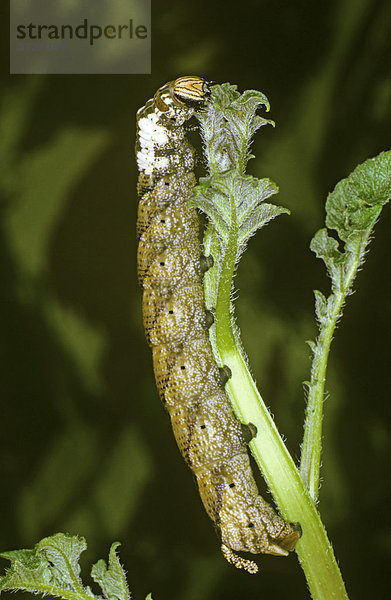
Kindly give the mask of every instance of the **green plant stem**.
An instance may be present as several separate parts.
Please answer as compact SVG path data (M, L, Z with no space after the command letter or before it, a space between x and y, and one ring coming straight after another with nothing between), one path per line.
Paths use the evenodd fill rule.
M331 310L325 323L320 325L320 332L316 344L311 372L311 380L309 386L300 469L301 476L314 501L318 499L322 443L322 429L323 411L324 389L329 352L335 328L340 317L345 300L350 290L359 266L363 259L365 249L368 243L369 230L357 244L356 252L350 254L350 259L340 289L333 289L334 299Z
M236 328L232 322L230 297L237 253L237 235L234 202L230 200L233 207L229 240L220 272L216 269L212 269L208 276L206 291L207 305L217 285L216 317L213 344L222 364L227 364L232 371L232 376L226 387L238 418L244 423L253 423L257 428L257 436L250 443L251 450L284 517L291 521L299 521L303 530L303 535L296 545L296 550L306 577L313 600L343 600L348 598L339 568L325 530L315 506L286 447L285 446L249 372ZM212 232L207 243L210 249L218 248L218 240Z
M322 429L323 411L324 389L329 352L334 330L338 319L338 315L343 303L343 295L339 294L332 316L326 327L322 328L317 342L320 349L320 352L314 356L311 372L311 381L308 396L300 468L301 477L306 485L313 500L316 501L318 497L319 487L321 455L322 445Z

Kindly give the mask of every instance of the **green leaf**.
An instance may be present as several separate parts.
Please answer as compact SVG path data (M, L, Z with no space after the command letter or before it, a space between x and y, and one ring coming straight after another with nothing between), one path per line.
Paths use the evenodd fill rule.
M245 248L245 246L248 241L255 233L259 229L264 226L270 221L280 215L285 213L289 214L289 210L283 207L282 207L266 203L255 207L245 221L241 222L239 228L239 247L240 251Z
M200 183L195 189L192 197L188 204L189 206L196 207L203 211L206 214L217 230L221 239L226 239L229 233L229 219L227 223L227 217L230 213L229 200L225 193L221 193L216 189L212 189L212 179L201 178Z
M341 289L344 273L344 266L346 259L344 253L340 251L338 241L328 235L327 229L320 229L315 235L311 241L310 248L316 255L324 261L333 283L333 287L337 289Z
M288 209L275 205L264 203L265 199L278 192L278 188L273 182L266 178L261 180L251 176L244 176L232 169L222 173L216 174L208 178L202 178L199 185L195 189L190 205L198 207L206 214L219 239L221 251L219 257L214 256L215 262L221 262L226 251L231 230L237 231L235 264L238 260L245 248L248 241L254 233L280 214L289 213Z
M51 576L49 567L47 563L41 556L37 556L34 550L20 550L1 553L1 557L7 559L11 562L11 567L6 572L5 576L0 578L0 592L6 590L15 590L20 589L36 593L40 588L40 586L48 586Z
M277 185L268 178L261 179L245 174L246 165L251 156L249 151L253 135L261 126L274 123L256 114L257 109L262 106L269 110L269 104L265 95L255 90L248 90L241 94L236 90L236 86L226 83L219 86L212 86L210 99L202 112L197 115L201 128L209 170L209 177L202 177L195 189L190 204L202 210L209 218L211 235L215 234L218 239L218 256L214 256L216 269L221 271L221 266L230 244L230 258L236 266L248 241L255 232L277 216L284 213L290 213L287 209L264 202L279 191Z
M248 160L252 157L249 152L251 138L261 126L269 124L275 125L272 121L256 115L256 110L261 106L265 106L269 111L269 102L264 94L256 90L248 90L242 94L238 92L235 85L225 84L212 86L210 99L202 112L197 115L201 128L201 132L205 145L205 152L211 175L231 169L235 169L244 174Z
M317 318L320 323L323 323L327 316L327 301L325 297L320 291L316 290L314 290L315 300L315 309Z
M79 576L80 572L79 560L81 554L87 547L85 539L77 536L70 536L60 533L53 536L45 538L36 545L36 549L37 555L41 555L47 562L51 568L52 580L53 585L71 589L77 592L83 591L82 584Z
M85 538L58 533L40 541L33 549L2 552L0 556L10 561L11 565L4 576L0 577L0 592L22 590L37 594L47 594L69 600L89 600L102 597L94 595L88 586L84 587L80 578L80 568L79 561L81 553L87 548ZM100 560L92 567L91 574L95 582L99 584L106 600L129 600L130 596L124 571L116 554L116 549L120 544L116 541L110 548L108 568L104 560Z
M102 589L104 596L107 600L129 600L130 596L124 570L120 563L115 549L121 545L118 541L112 544L109 555L109 565L102 559L92 566L91 575L95 582L99 584Z
M347 278L352 284L355 275L351 278L351 265L356 263L355 272L362 263L370 237L371 232L379 216L383 206L388 202L391 196L391 151L381 153L377 157L369 159L357 167L349 176L338 183L333 191L328 196L326 203L326 224L328 228L335 230L343 243L339 244L337 240L330 236L325 228L317 232L311 242L311 248L325 263L332 282L332 290L340 290L346 287Z
M391 193L391 151L381 153L376 157L368 160L358 166L349 176L338 183L333 191L328 197L326 204L326 226L336 230L341 240L346 242L358 235L373 227L384 205L389 201Z
M312 239L310 247L324 262L331 280L331 293L327 299L321 292L315 290L315 310L319 325L319 333L316 343L312 341L313 361L311 371L311 379L308 386L308 400L301 463L301 475L308 488L313 499L317 500L319 484L321 456L323 405L328 356L337 323L341 317L344 304L351 291L358 270L363 263L373 229L383 207L391 199L391 151L382 153L358 166L349 176L338 183L333 191L328 196L326 203L326 226L337 231L340 241L331 236L326 228L319 230Z
M15 590L19 589L36 593L47 593L65 598L82 598L91 597L92 594L83 589L79 576L80 568L78 563L81 552L86 549L85 539L60 533L40 541L33 550L23 550L7 552L0 554L1 557L6 558L11 561L11 568L7 570L6 575L0 579L0 590Z

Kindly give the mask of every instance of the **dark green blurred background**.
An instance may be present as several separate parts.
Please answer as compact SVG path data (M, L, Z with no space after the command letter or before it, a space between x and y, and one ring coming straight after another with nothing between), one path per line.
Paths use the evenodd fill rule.
M107 554L110 543L117 539L135 599L140 600L151 590L155 600L180 600L256 598L308 599L305 581L295 558L260 557L261 575L252 577L227 565L219 552L218 541L177 448L154 385L150 353L141 325L141 299L135 272L136 170L134 159L135 113L163 82L184 74L198 74L213 80L261 90L270 98L276 129L264 128L256 137L250 171L258 176L269 176L281 186L276 201L292 210L253 238L239 268L237 312L243 338L257 382L295 459L299 456L304 406L302 381L308 378L311 354L304 341L315 336L312 289L329 290L324 267L308 249L311 236L324 223L324 204L327 193L360 162L390 147L391 87L391 2L384 0L303 1L189 2L155 0L152 18L152 75L130 76L8 76L8 14L2 1L2 101L0 115L1 181L1 269L0 550L30 547L42 537L60 530L85 536L90 544L83 566ZM390 416L390 240L391 215L389 206L385 210L333 347L328 378L320 508L352 598L387 597L391 555Z

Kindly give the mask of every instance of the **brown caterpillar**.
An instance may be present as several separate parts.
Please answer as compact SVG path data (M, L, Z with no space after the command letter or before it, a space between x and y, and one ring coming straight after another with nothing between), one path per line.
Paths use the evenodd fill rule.
M241 425L234 415L223 386L221 375L229 376L229 369L220 370L214 358L208 335L210 316L205 310L202 274L212 263L211 258L203 257L199 237L200 221L196 210L187 206L196 182L194 174L194 151L186 139L184 124L208 98L208 84L200 77L182 77L161 87L137 114L137 133L136 152L139 171L138 190L140 197L137 228L139 237L138 260L139 279L143 287L143 316L146 336L152 348L155 377L161 398L169 414L177 443L186 461L194 473L204 506L220 532L223 554L229 562L252 573L258 570L256 563L238 556L234 551L288 555L301 535L300 526L286 522L259 494L252 474Z

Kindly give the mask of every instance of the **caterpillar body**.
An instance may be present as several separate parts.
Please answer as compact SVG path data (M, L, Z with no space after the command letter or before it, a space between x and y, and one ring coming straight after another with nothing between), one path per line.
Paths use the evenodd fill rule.
M293 550L300 535L300 525L286 522L259 494L252 473L241 425L234 415L222 382L221 372L214 358L208 334L211 318L205 308L202 274L212 263L212 258L203 256L199 238L200 222L197 210L187 206L196 182L194 172L194 151L185 136L185 122L208 100L208 83L201 78L188 76L167 83L137 112L137 131L136 152L139 174L138 184L139 204L137 230L139 239L138 256L138 272L143 291L143 318L147 340L152 348L155 377L160 396L169 414L175 438L185 460L194 473L202 501L220 534L222 551L227 561L254 574L258 569L256 563L237 555L237 551L286 555Z

